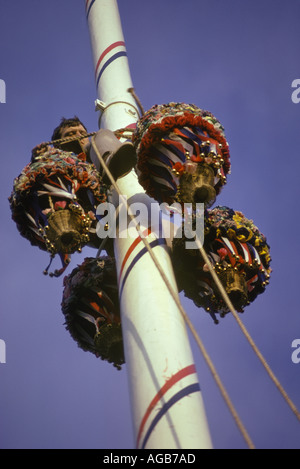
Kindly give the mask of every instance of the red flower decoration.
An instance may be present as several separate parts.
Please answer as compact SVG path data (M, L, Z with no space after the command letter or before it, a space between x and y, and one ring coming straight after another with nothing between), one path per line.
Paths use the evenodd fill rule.
M56 203L55 201L54 208L55 210L62 209L64 209L66 206L66 201L57 201Z
M180 175L185 171L185 167L180 162L176 162L173 166L173 169L180 173Z
M66 163L67 162L71 164L74 164L75 166L75 160L73 158L69 157L67 157L66 159Z
M217 250L217 252L219 255L222 261L227 255L227 250L224 248L219 248L221 249Z

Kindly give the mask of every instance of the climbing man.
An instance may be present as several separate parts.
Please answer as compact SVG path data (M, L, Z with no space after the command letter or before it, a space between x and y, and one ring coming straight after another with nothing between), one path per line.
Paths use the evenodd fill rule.
M105 183L110 184L110 180L103 169L97 155L87 136L88 132L85 126L76 115L72 118L62 118L60 123L54 130L52 136L53 145L56 147L68 152L72 152L76 154L85 153L87 161L92 162L102 176ZM121 142L110 129L100 129L95 135L95 144L99 153L100 153L115 180L129 173L136 163L136 153L133 145L130 141ZM47 150L47 145L41 144L33 149L32 157L32 161L39 155ZM73 138L69 141L61 142L54 142L57 140L68 139Z

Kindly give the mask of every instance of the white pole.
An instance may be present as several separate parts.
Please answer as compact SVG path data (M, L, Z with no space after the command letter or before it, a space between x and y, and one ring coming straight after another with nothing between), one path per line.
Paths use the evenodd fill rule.
M174 301L135 228L131 226L120 229L115 242L115 253L119 282L119 289L125 356L129 382L136 447L147 449L210 449L212 446L200 389L186 329L184 321ZM102 117L101 126L112 130L116 130L135 123L138 119L135 101L128 90L132 85L120 19L116 0L85 0L87 17L92 47L95 69L95 75L98 97L107 107ZM177 292L176 283L167 247L164 239L151 232L148 216L138 217L141 226L173 288ZM150 215L150 208L158 213L160 206L145 194L132 170L130 174L118 180L118 186L130 204L143 201Z

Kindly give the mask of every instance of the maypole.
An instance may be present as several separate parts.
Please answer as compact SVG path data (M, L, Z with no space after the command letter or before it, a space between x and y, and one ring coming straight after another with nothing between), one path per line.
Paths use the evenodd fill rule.
M158 449L187 448L210 449L212 446L200 389L184 320L170 293L135 228L130 226L119 230L114 246L118 275L122 327L132 409L133 423L137 448L146 449ZM114 131L135 124L139 118L137 103L129 90L132 86L123 34L116 0L85 0L86 13L92 46L98 100L98 108L102 110L101 127ZM177 292L176 282L165 240L152 233L147 215L143 221L139 216L140 226L175 292ZM159 211L159 205L146 195L138 182L134 170L131 173L117 181L120 192L127 198L128 203L141 202L153 213Z

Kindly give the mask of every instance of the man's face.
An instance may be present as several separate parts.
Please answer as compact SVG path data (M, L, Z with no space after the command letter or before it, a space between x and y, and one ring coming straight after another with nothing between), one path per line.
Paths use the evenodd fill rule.
M86 129L80 124L78 125L71 126L67 127L64 127L61 131L61 138L64 138L79 137L83 135L86 135L87 133ZM81 146L83 151L86 151L88 146L89 146L89 140L88 138L84 138L80 140ZM70 149L76 142L77 141L71 141L69 145L71 145ZM68 143L61 145L68 150L67 146L68 147Z

